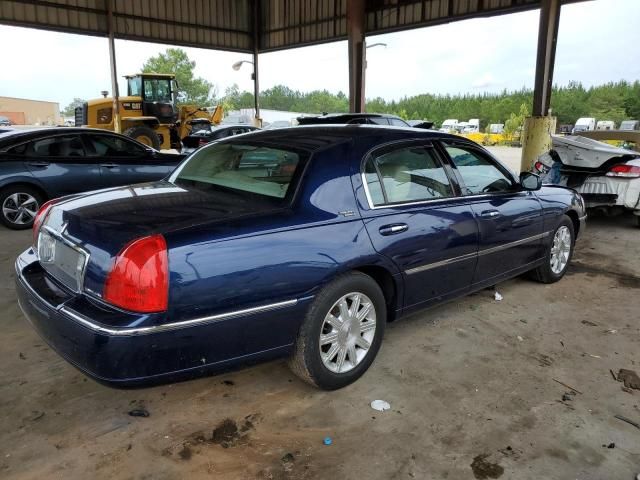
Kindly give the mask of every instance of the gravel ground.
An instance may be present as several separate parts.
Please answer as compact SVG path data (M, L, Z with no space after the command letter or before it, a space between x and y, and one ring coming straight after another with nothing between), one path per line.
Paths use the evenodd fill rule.
M497 303L490 289L389 325L379 356L368 373L353 385L336 392L317 391L291 376L283 360L252 366L218 376L140 390L112 390L85 377L50 350L25 321L16 304L13 284L15 256L30 243L30 233L0 230L1 308L3 328L0 347L0 473L2 479L205 479L414 479L633 479L640 471L640 429L613 417L620 414L640 423L640 390L624 391L609 371L625 368L640 372L640 328L637 315L640 305L640 232L628 217L590 219L567 276L555 285L543 285L519 278L497 285L504 299ZM389 401L392 410L379 413L368 406L374 398ZM127 412L135 408L147 408L150 417L130 417ZM323 445L324 437L332 438L332 446Z

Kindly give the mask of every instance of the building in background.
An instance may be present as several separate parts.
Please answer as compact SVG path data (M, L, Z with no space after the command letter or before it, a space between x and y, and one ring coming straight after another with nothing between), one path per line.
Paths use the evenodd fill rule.
M0 96L0 115L9 118L14 125L58 125L63 123L60 114L59 103L44 101Z

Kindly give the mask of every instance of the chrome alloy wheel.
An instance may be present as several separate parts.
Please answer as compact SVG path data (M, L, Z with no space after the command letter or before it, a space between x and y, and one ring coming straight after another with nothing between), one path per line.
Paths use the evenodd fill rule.
M352 292L345 295L335 302L327 314L322 324L319 342L321 359L325 367L335 373L346 373L355 368L366 356L374 339L376 327L376 313L374 304L369 297L359 292Z
M6 197L2 205L2 212L7 221L17 225L22 225L27 224L33 221L38 211L39 207L37 200L31 194L17 192Z
M550 267L553 273L557 275L561 274L567 266L572 245L571 233L568 227L563 225L555 233L551 250Z

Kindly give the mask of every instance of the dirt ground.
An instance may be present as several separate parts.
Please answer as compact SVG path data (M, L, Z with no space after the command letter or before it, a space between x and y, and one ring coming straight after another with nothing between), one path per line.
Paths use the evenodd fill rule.
M613 417L618 414L640 423L640 390L624 391L609 371L625 368L640 372L640 231L629 217L591 219L568 275L558 284L547 286L519 278L497 286L504 299L498 303L490 289L389 325L378 359L366 375L350 387L331 393L317 391L291 376L283 360L254 366L218 376L142 390L114 390L90 381L50 350L25 321L15 302L13 261L30 240L30 232L0 231L0 307L3 329L0 343L0 478L7 479L330 479L532 479L633 480L640 471L640 429ZM392 410L378 413L368 405L377 398L389 401ZM131 417L129 410L147 408L149 417ZM325 437L332 438L332 445L322 444Z

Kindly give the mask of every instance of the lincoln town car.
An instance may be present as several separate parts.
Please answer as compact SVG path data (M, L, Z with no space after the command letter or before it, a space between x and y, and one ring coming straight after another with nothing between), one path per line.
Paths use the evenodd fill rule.
M380 349L386 324L411 313L487 287L522 274L541 283L557 282L566 273L578 235L584 230L585 206L581 196L570 188L543 185L534 173L514 174L480 146L460 137L426 130L377 125L313 125L249 133L210 144L194 152L164 180L73 195L49 201L40 208L33 225L33 244L16 260L18 301L27 319L52 348L82 372L112 386L131 386L174 381L215 372L251 362L287 356L293 372L310 384L329 390L344 387L366 373Z

